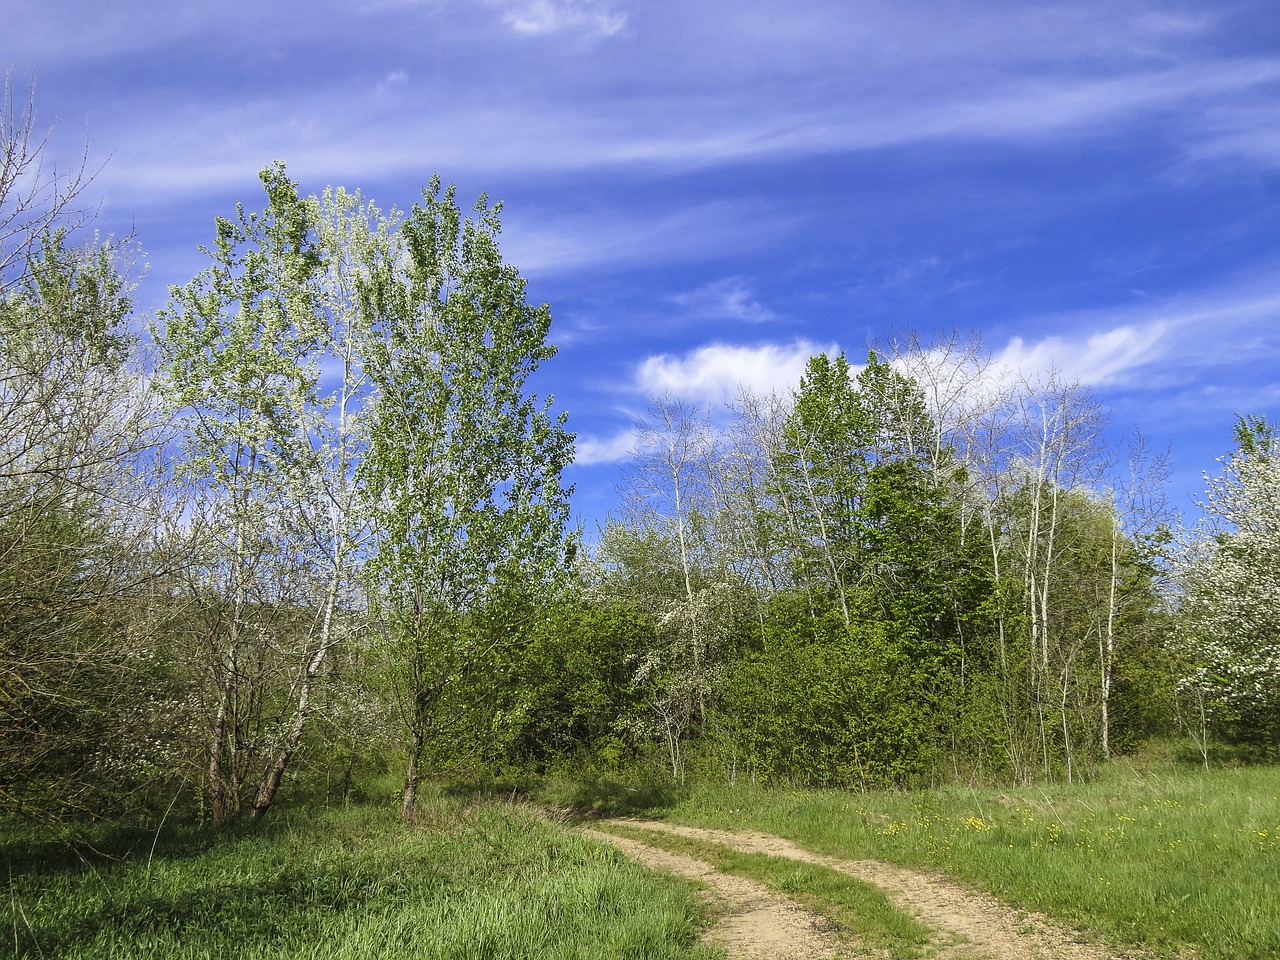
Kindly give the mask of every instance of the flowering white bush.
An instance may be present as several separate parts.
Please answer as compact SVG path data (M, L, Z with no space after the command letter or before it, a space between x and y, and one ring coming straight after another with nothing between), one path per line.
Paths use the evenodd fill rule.
M1182 689L1199 695L1216 725L1242 739L1274 743L1280 728L1280 559L1280 440L1274 427L1261 418L1247 418L1236 426L1237 451L1222 459L1222 476L1208 479L1204 521L1184 546L1179 567L1182 594L1183 641L1197 665L1182 681Z

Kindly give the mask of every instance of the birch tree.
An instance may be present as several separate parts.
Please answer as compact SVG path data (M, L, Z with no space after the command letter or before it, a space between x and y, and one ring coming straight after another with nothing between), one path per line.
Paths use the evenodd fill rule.
M624 504L630 532L611 530L601 546L633 561L620 565L634 575L639 557L646 554L649 561L666 559L664 545L672 544L673 589L661 590L657 578L631 577L631 588L641 587L635 601L654 617L658 626L657 644L637 663L637 682L657 686L653 708L667 743L674 778L682 776L682 737L693 727L704 724L722 677L730 640L744 609L745 591L735 567L736 537L724 541L717 533L733 524L720 482L723 446L707 411L683 400L665 396L650 401L648 414L637 422L637 445L625 476Z
M312 612L290 669L286 714L272 733L264 751L265 766L254 797L251 814L257 818L271 806L286 769L298 749L315 701L316 688L339 643L364 637L368 606L361 583L362 549L371 530L358 475L367 453L373 384L363 363L369 324L360 300L361 287L384 265L398 259L397 214L384 215L374 204L341 188L327 188L320 197L307 198L306 207L323 261L314 280L316 292L315 308L323 319L310 361L316 368L315 394L297 410L294 443L299 447L287 488L288 511L284 518L286 534L303 560L297 575L305 587L298 600Z
M214 263L184 287L175 287L155 331L162 388L182 424L185 475L202 493L191 523L206 533L203 569L208 582L194 588L209 593L205 613L207 658L203 666L212 691L207 737L205 776L213 822L223 823L237 815L270 747L262 728L269 676L279 668L273 653L282 638L272 633L295 629L281 618L294 603L291 578L278 576L279 564L292 555L285 514L299 480L314 469L314 452L307 440L305 423L319 406L315 355L327 333L318 305L315 282L323 261L307 206L279 164L261 172L268 203L261 213L248 213L239 204L235 219L217 218L215 246L203 250Z

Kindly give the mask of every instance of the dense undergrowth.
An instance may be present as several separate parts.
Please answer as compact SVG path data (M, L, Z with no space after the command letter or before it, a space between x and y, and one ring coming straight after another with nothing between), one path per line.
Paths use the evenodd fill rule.
M8 886L0 911L7 921L0 937L0 956L11 947L18 960L71 960L75 958L290 960L380 957L485 960L516 958L691 960L713 956L696 944L698 911L688 886L644 872L610 849L574 837L524 807L437 796L424 802L418 826L401 827L392 810L363 806L327 810L295 809L263 824L225 829L96 830L56 839L11 825L0 833L0 875Z

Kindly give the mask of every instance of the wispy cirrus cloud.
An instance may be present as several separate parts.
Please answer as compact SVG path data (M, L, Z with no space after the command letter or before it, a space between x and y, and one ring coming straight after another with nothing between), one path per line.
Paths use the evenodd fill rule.
M730 94L700 104L656 98L629 103L625 123L610 106L572 109L513 98L508 106L432 100L425 88L428 106L410 116L397 111L382 118L360 94L329 92L279 103L265 100L175 111L163 131L120 128L107 134L122 160L109 175L132 181L139 192L219 186L275 157L285 156L301 171L315 171L328 178L399 175L424 169L465 170L486 177L622 169L681 172L752 161L773 161L882 150L943 141L1038 143L1058 137L1118 129L1137 116L1147 120L1166 109L1185 110L1176 136L1181 153L1168 155L1171 166L1183 159L1236 159L1267 167L1280 166L1280 133L1259 121L1258 108L1239 106L1229 118L1222 109L1186 103L1183 98L1245 93L1280 80L1280 60L1175 76L1134 76L1083 84L1073 79L1037 84L1021 92L950 101L827 107L782 115L763 110L750 115ZM374 94L390 108L407 87L404 69L384 76Z
M727 320L753 324L765 323L778 319L778 314L761 303L746 278L738 275L717 280L692 290L674 295L670 298L675 304L687 308L694 317L710 320Z
M996 365L1022 377L1031 377L1052 371L1086 386L1100 386L1131 378L1138 369L1159 362L1168 347L1169 324L1157 321L1139 326L1123 326L1075 336L1051 336L1029 343L1020 337L1015 337L995 355Z
M537 36L572 32L594 38L608 37L620 33L626 25L627 15L598 0L484 0L488 5L500 8L503 22L519 35Z
M1088 386L1141 391L1166 389L1182 381L1199 380L1215 369L1235 368L1250 379L1268 376L1280 381L1280 283L1275 279L1280 264L1273 264L1222 284L1147 301L1106 308L1027 318L1019 322L1030 328L1073 331L1036 338L1014 337L996 353L996 360L1014 371L1038 373L1053 369Z
M545 217L537 211L523 211L520 216L510 218L504 226L502 247L504 254L525 273L553 274L602 266L616 267L658 263L693 262L725 254L726 250L748 251L795 228L796 215L762 201L714 201L651 214L639 218L614 210Z

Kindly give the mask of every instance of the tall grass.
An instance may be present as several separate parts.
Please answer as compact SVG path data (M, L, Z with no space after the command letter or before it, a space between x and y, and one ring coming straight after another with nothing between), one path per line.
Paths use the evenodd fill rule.
M1011 790L947 788L908 794L860 794L785 790L697 788L665 813L670 820L719 828L755 828L785 836L816 851L846 858L873 858L942 871L988 889L1006 901L1046 913L1062 921L1174 957L1184 943L1196 948L1202 957L1239 960L1280 956L1280 768L1257 767L1205 772L1168 767L1152 772L1115 764L1092 784Z
M690 890L681 883L645 873L611 850L576 838L517 807L439 799L427 804L423 826L403 829L389 811L366 808L302 812L247 829L168 831L150 851L154 836L141 832L101 832L89 838L96 850L10 831L0 835L0 879L8 885L0 910L8 921L0 935L0 957L12 951L19 960L94 958L189 960L226 957L241 960L365 960L382 957L499 960L508 958L688 960L716 955L695 945L699 915Z

